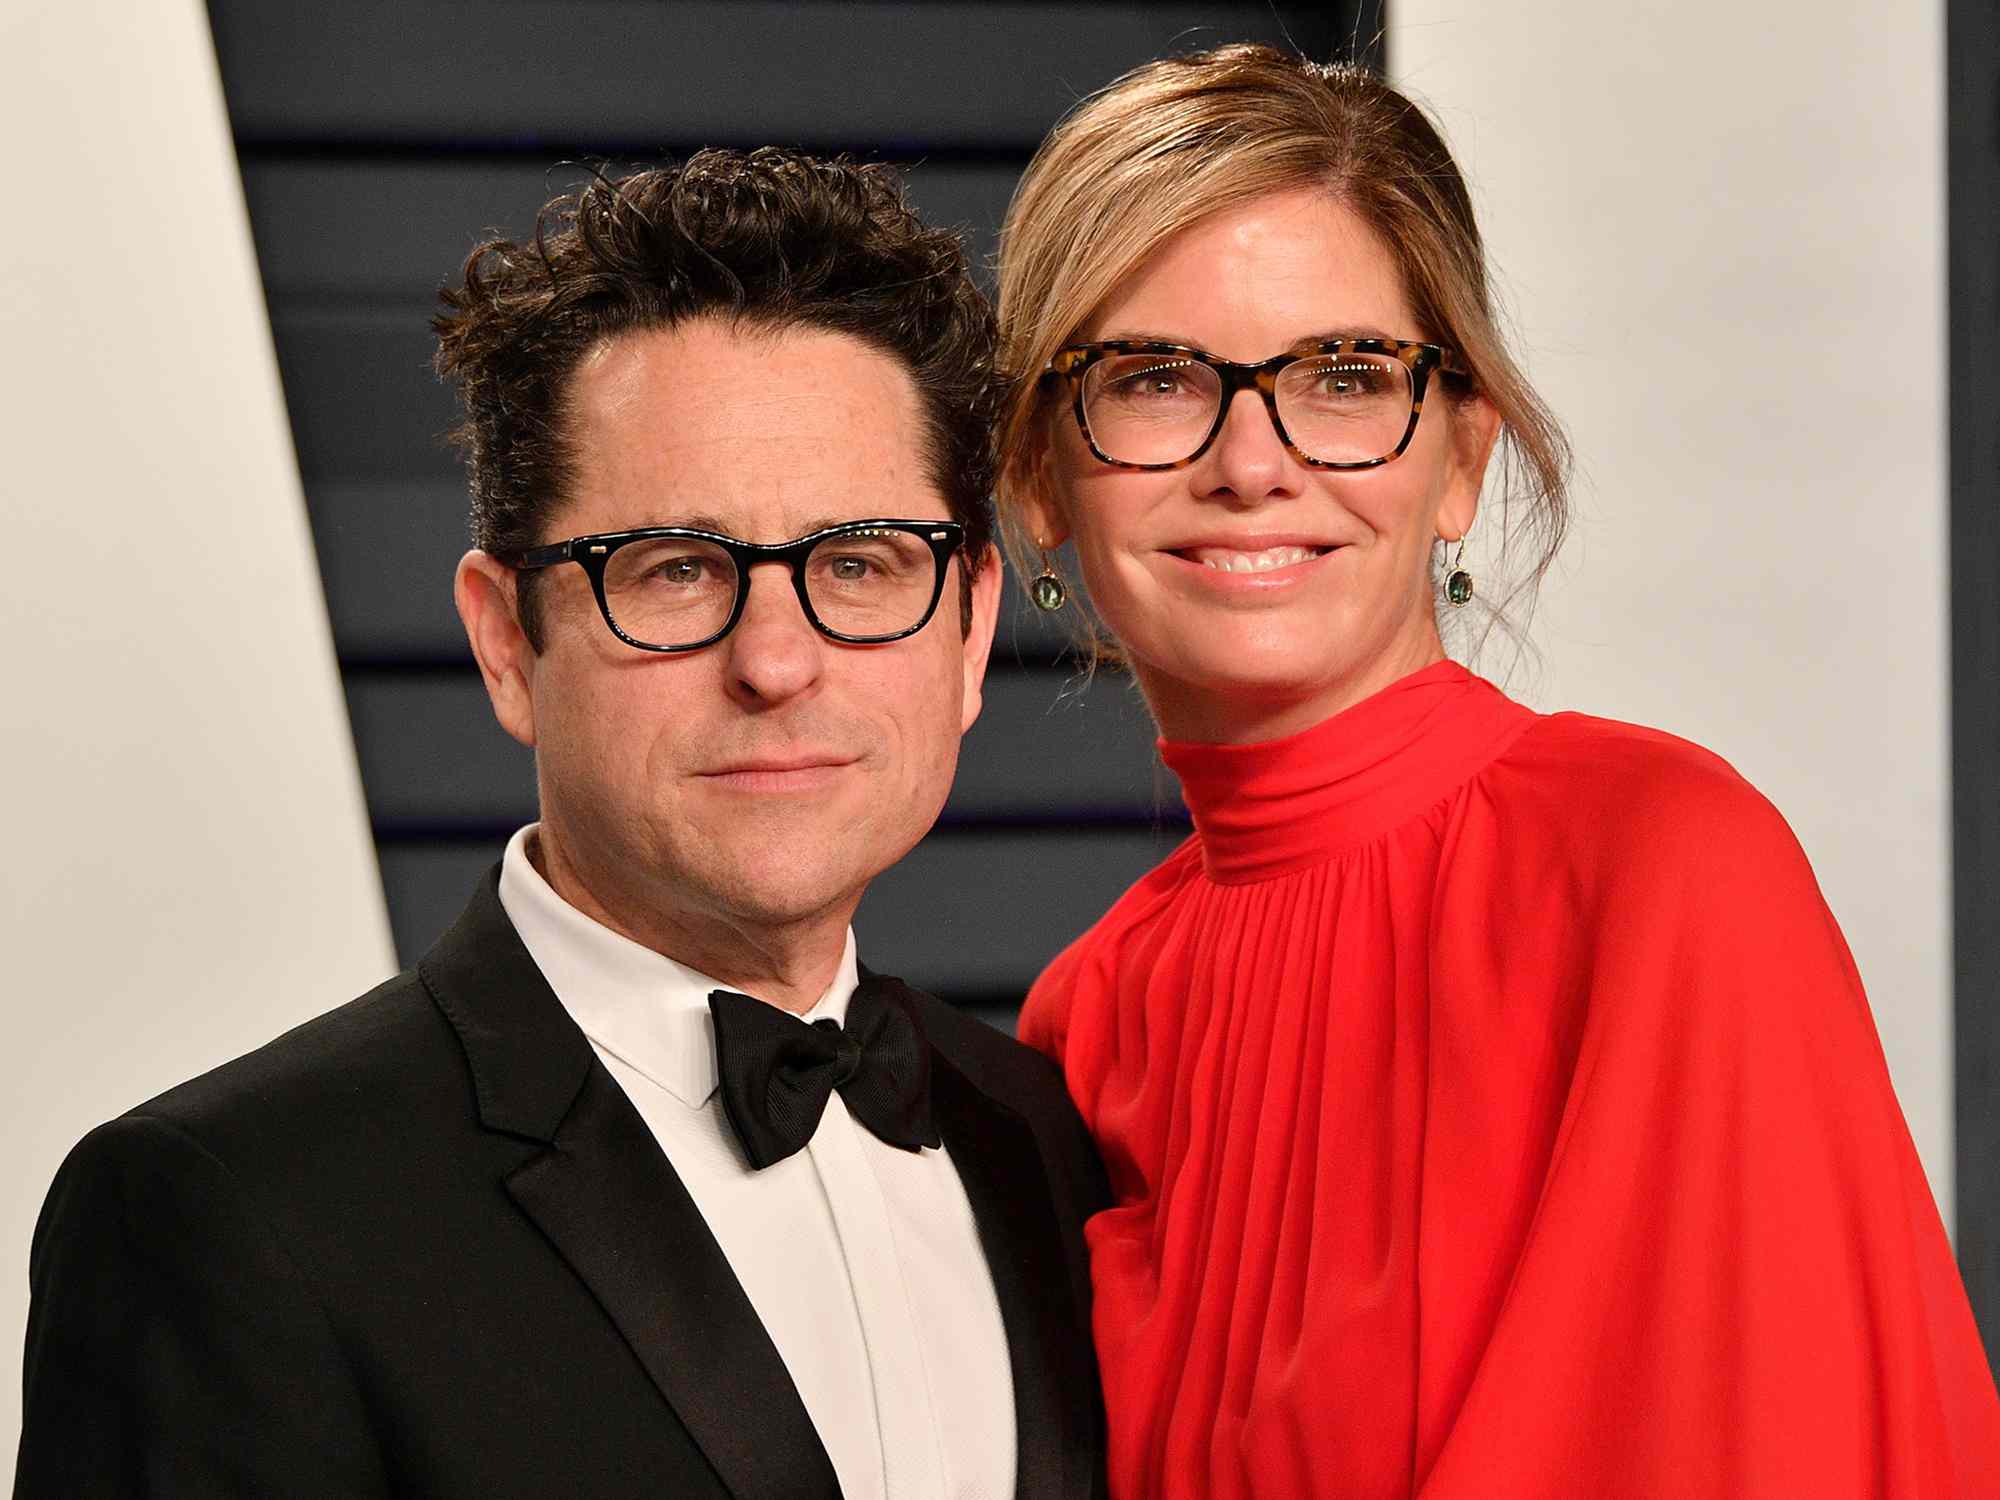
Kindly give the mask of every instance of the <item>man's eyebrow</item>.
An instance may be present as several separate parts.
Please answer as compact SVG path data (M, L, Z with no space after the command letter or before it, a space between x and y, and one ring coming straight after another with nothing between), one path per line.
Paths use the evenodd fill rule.
M724 521L712 513L701 512L688 514L675 514L645 521L627 529L638 530L658 527L703 530L725 535L733 535Z
M732 529L733 524L712 513L698 513L676 514L673 518L646 522L647 526L674 527L712 532L722 535L734 537L739 533ZM827 513L807 520L798 532L797 536L804 536L855 520L869 517L843 515Z

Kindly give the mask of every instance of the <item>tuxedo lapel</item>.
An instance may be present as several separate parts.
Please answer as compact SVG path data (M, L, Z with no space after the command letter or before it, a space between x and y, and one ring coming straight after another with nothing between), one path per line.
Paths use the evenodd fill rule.
M830 1461L779 1355L701 1214L645 1124L543 980L497 900L497 870L483 883L466 912L419 966L424 982L465 1045L483 1124L545 1146L506 1178L505 1189L589 1288L729 1491L741 1500L780 1500L839 1494Z
M602 1066L593 1068L553 1147L509 1176L506 1188L588 1285L729 1489L742 1500L774 1500L838 1494L834 1470L781 1359L710 1231L639 1116Z
M933 1104L938 1127L970 1202L1007 1331L1017 1423L1019 1500L1086 1500L1098 1467L1094 1441L1098 1391L1086 1333L1070 1292L1071 1283L1045 1162L1030 1124L1013 1109L979 1089L945 1052L934 1047Z

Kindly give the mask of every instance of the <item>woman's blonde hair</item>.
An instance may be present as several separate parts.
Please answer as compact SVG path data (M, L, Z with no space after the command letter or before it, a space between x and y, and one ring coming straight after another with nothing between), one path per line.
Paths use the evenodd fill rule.
M1486 555L1527 560L1511 590L1487 589L1500 603L1533 590L1555 555L1567 523L1568 445L1559 426L1507 352L1490 303L1483 246L1463 179L1433 124L1415 104L1359 64L1316 64L1263 45L1237 44L1143 65L1079 104L1042 143L1015 192L1002 230L999 273L1001 361L1013 380L1001 428L998 500L1005 542L1023 576L1040 567L1039 548L1023 517L1050 434L1042 373L1122 282L1177 235L1212 214L1276 192L1318 183L1373 229L1396 265L1421 335L1454 348L1471 376L1456 387L1484 394L1502 418L1500 546ZM1094 659L1108 654L1100 630L1085 616L1080 628Z

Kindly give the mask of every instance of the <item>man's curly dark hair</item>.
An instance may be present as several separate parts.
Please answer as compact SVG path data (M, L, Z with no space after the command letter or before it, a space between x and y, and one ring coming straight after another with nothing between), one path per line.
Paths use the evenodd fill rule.
M473 544L502 558L547 540L543 529L566 498L573 473L567 404L572 375L583 358L607 339L717 315L764 331L798 327L842 333L896 360L912 377L924 413L929 474L965 531L961 625L969 624L969 578L984 561L993 532L994 423L1004 387L995 370L995 321L955 233L923 225L905 202L899 177L888 167L764 147L755 151L703 150L685 162L594 181L544 206L531 242L495 238L477 246L464 265L462 286L442 291L435 369L457 384L466 419L451 436L468 453ZM542 643L530 572L518 592L522 628L536 650Z

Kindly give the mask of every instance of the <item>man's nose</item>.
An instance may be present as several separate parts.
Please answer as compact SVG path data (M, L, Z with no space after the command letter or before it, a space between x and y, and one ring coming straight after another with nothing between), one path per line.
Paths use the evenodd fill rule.
M811 690L821 675L829 642L814 628L803 611L788 568L780 563L763 563L750 568L748 593L738 625L724 641L731 694L748 704L778 703Z
M1294 498L1299 492L1299 469L1278 434L1272 414L1259 393L1253 390L1236 391L1226 412L1223 425L1197 472L1199 489L1207 497L1252 504L1268 499Z

